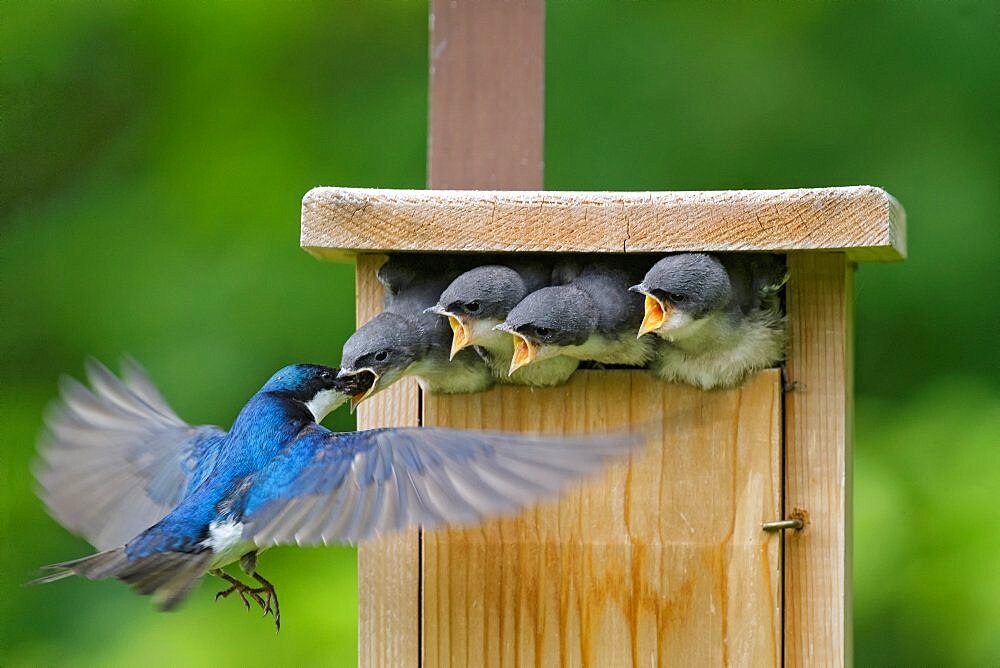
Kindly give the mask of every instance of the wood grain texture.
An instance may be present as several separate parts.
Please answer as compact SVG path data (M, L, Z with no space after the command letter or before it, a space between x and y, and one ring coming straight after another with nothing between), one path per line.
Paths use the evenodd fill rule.
M802 516L806 523L802 532L788 532L786 547L785 659L788 666L840 666L852 663L851 579L853 380L852 318L853 268L843 253L803 253L789 255L790 278L786 290L790 343L786 372L794 387L785 397L785 436L786 516Z
M853 261L892 261L906 257L905 212L889 194L874 186L758 191L657 192L528 192L360 189L327 187L313 189L303 197L301 246L319 257L341 259L358 252L389 251L570 251L601 252L845 250Z
M413 530L400 535L362 543L358 548L359 613L359 665L364 666L390 666L417 665L420 653L420 606L419 531ZM419 421L419 404L416 383L405 379L371 398L358 407L358 430L384 426L417 426ZM375 276L376 269L386 258L382 256L367 255L358 257L356 278L357 292L356 318L360 326L382 310L383 291Z
M542 188L544 95L544 0L478 0L474 2L456 2L452 0L431 0L429 54L430 64L428 157L428 183L435 188L460 189L538 189Z
M428 156L428 182L431 187L464 188L542 188L542 173L544 4L542 0L458 2L432 0L430 22L430 82ZM421 564L419 531L398 538L382 540L359 548L359 594L360 602L359 651L362 666L415 666L421 664ZM360 407L359 427L419 424L420 390L413 381L403 381ZM374 279L375 258L358 258L358 324L381 310L382 291Z
M504 386L478 395L425 397L424 424L553 433L600 433L643 426L652 443L643 451L557 502L534 508L516 518L493 521L481 527L425 533L423 543L424 666L523 666L778 665L781 657L779 536L762 532L760 524L780 515L781 380L778 370L763 371L738 389L710 393L663 383L640 371L579 371L567 386L542 390Z

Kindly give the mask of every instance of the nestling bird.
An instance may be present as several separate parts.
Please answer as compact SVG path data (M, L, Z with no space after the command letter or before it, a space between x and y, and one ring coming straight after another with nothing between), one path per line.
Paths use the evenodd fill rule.
M375 380L367 392L352 401L353 406L406 376L414 376L425 390L442 393L473 392L485 390L495 382L482 357L474 350L466 350L451 356L451 332L447 323L436 315L425 313L426 309L436 303L438 297L452 279L467 268L471 260L422 254L393 255L378 271L378 277L386 291L385 310L359 328L344 344L341 362L341 377L346 378L359 373L374 373Z
M349 397L367 391L368 373L338 380L337 369L303 363L280 369L243 407L228 433L216 427L188 425L175 415L137 364L126 363L122 381L96 362L87 367L93 390L69 380L62 385L62 399L49 414L37 473L41 496L53 517L67 528L87 538L100 553L44 567L51 572L34 583L49 582L76 574L94 580L117 577L167 610L177 607L207 572L219 577L230 585L215 598L238 594L248 609L252 600L280 624L280 610L274 586L257 571L257 554L267 547L283 544L352 543L414 525L430 528L446 524L476 522L485 517L512 512L541 498L553 495L568 483L598 470L607 459L625 453L636 440L626 436L561 438L441 429L401 428L335 434L317 423ZM251 586L221 569L236 560L258 586Z
M541 386L561 384L573 373L578 365L578 360L563 356L557 356L510 372L514 349L513 337L496 329L506 318L510 311L530 293L549 285L553 270L544 263L526 261L505 265L487 265L474 268L458 276L443 292L435 305L426 311L446 318L452 330L451 358L470 346L480 347L494 376L500 380L524 385Z
M731 254L715 256L697 253L684 253L665 257L650 269L641 283L630 289L645 296L644 319L637 333L640 339L653 332L664 341L650 365L652 372L666 380L683 382L705 389L734 386L751 373L778 363L784 356L786 333L778 293L787 278L783 257L771 254Z
M462 272L475 266L475 260L471 257L425 253L401 253L392 255L377 269L376 276L384 290L384 306L386 310L405 315L417 315L422 313L424 309L436 302L438 296L448 283Z
M628 291L633 272L631 261L616 264L597 262L565 272L572 278L568 284L543 288L528 295L510 312L504 322L496 328L513 336L514 350L510 370L511 374L526 365L553 358L558 355L605 364L642 366L650 359L654 347L651 341L636 339L634 333L642 320L642 300Z
M345 379L367 372L375 377L369 389L360 396L352 399L352 407L406 376L414 376L423 389L436 393L461 393L482 391L492 386L494 379L483 359L472 349L462 351L450 359L450 331L447 323L437 316L406 317L389 311L383 311L355 331L343 345L340 376Z

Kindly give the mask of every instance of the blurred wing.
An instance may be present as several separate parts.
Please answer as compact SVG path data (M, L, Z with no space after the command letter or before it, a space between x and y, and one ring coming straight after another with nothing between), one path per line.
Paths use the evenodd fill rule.
M135 361L125 360L121 380L95 360L87 362L87 372L93 391L67 377L61 383L61 400L55 403L46 416L46 428L39 442L40 459L36 468L39 492L51 515L65 527L81 535L100 550L120 546L164 517L211 469L218 446L226 433L213 426L192 427L178 418L140 367Z
M640 439L635 435L623 434L599 437L546 437L504 433L422 428L378 429L338 435L317 427L256 480L244 510L244 537L262 547L293 542L301 545L336 542L352 543L415 525L430 528L452 524L472 524L488 517L512 513L539 500L553 497L568 484L597 472L608 459L626 454Z

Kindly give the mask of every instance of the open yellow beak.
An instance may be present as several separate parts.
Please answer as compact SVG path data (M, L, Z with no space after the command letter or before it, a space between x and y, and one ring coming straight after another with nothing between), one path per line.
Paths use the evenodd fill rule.
M375 393L378 386L379 376L372 371L375 379L370 388L364 392L356 394L351 396L350 405L350 413L354 413L358 405L367 399ZM370 371L372 370L368 369L366 370Z
M669 317L673 307L669 304L665 304L651 295L646 294L644 304L644 317L638 333L637 338L654 331L660 328Z
M464 348L471 344L467 329L460 319L452 315L448 315L448 321L453 333L453 337L450 354L450 360L454 358L457 353Z
M538 346L519 334L511 332L514 339L514 351L508 375L512 375L516 370L535 361L538 351Z

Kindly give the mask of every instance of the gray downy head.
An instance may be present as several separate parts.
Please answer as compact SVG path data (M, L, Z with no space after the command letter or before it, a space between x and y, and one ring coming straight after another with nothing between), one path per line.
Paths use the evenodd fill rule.
M380 266L376 273L376 277L390 295L395 294L409 286L415 281L418 274L418 266L413 261L405 261L391 256L387 261Z
M530 294L515 307L498 329L509 333L514 339L514 350L508 374L512 374L523 366L558 356L563 347L581 345L596 331L600 315L590 295L575 286L554 286L541 289Z
M492 329L502 322L508 313L527 293L522 275L509 267L498 265L485 265L465 272L456 278L441 294L437 304L426 311L446 318L452 332L450 355L452 359L464 349L470 346L482 346L487 349L493 348L504 335Z
M376 277L383 286L388 294L393 295L411 288L422 281L442 278L446 281L457 274L456 267L456 261L451 257L428 253L397 253L389 256L386 262L381 265L376 273Z
M460 275L441 294L438 304L442 309L460 318L491 319L502 322L510 312L526 295L526 289L524 281L518 272L506 266L490 265L475 268Z
M375 380L365 397L387 387L404 376L410 366L428 354L428 347L421 329L413 320L392 312L382 312L359 328L343 345L340 377L344 378L367 370L374 374Z
M723 310L731 299L732 291L729 277L721 262L710 255L697 253L685 253L665 257L655 264L646 274L638 290L661 301L663 306L683 312L693 319L701 318L711 313Z
M525 297L509 314L503 326L506 331L515 332L537 343L548 346L565 346L582 344L595 332L600 314L590 295L574 286L554 286L541 289Z

